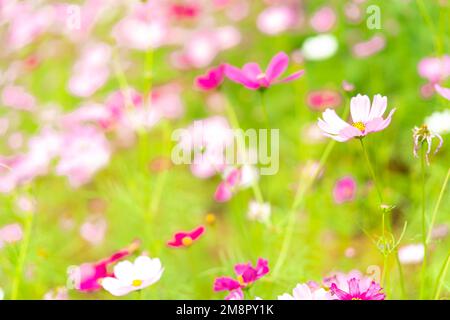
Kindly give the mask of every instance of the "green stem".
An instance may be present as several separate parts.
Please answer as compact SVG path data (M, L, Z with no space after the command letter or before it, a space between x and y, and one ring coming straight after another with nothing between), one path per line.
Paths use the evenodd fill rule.
M442 51L442 44L440 40L440 38L437 32L434 24L432 19L428 13L428 12L422 0L416 0L420 13L425 21L425 22L430 30L433 40L436 54L440 54Z
M398 251L396 250L395 254L397 266L398 267L400 283L400 287L403 300L404 299L406 299L406 291L405 287L403 269L398 255Z
M435 221L438 210L444 194L445 192L446 187L448 183L450 175L450 168L449 168L445 179L440 191L437 202L433 210L432 216L430 224L428 231L428 235L427 236L426 241L427 245L430 242Z
M421 153L421 181L422 187L421 185L422 203L421 209L422 217L422 240L424 248L424 256L422 264L421 276L420 295L420 299L424 299L425 288L426 280L426 275L427 253L427 237L426 214L426 195L425 188L426 180L425 173L426 175L425 160L425 149L422 144Z
M33 224L34 213L27 213L24 223L24 236L20 246L19 257L16 266L12 286L11 296L11 300L17 300L21 282L23 277L23 271L30 241L32 228Z
M229 120L233 129L239 129L241 128L239 122L239 121L235 112L234 109L228 99L225 97L226 101L225 102L226 112ZM259 184L259 180L257 179L256 178L252 185L252 190L256 199L259 203L263 203L264 201L261 190ZM237 147L239 151L245 153L245 147L244 142L241 135L239 133L236 138L237 140Z
M378 182L371 162L366 148L365 147L363 140L363 138L360 138L361 148L362 146L363 151L367 166L371 175L379 198L380 204L381 206L383 203L383 199L381 190Z
M450 253L448 253L447 257L440 271L437 279L435 288L434 297L435 300L439 299L440 294L442 289L443 283L446 276L447 271L450 264Z
M267 109L265 99L265 91L263 90L259 90L260 96L261 109L262 109L264 120L267 126L270 127L270 124Z

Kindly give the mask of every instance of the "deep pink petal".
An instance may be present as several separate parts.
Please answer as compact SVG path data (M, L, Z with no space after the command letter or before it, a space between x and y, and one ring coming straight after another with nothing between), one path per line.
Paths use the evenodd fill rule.
M349 289L349 294L353 296L359 296L360 294L359 283L359 279L353 278L352 279L348 281Z
M205 231L205 227L204 226L200 226L198 227L192 231L190 232L189 236L194 240L198 239L204 232Z
M217 202L225 202L231 199L232 195L232 191L229 185L225 182L221 182L218 186L215 193L214 198Z
M247 78L254 82L258 82L258 77L263 73L260 67L257 63L251 62L252 63L248 63L243 66L242 71Z
M266 70L266 76L269 82L271 83L283 73L284 73L288 66L289 60L289 58L286 53L282 52L280 52L274 56L270 62Z
M240 288L240 283L236 280L232 278L228 277L220 277L215 279L214 284L214 291L231 291Z
M257 277L258 279L265 275L269 272L268 261L268 260L260 258L259 258L257 262L256 268L257 272Z
M225 65L225 75L232 81L241 84L250 89L255 90L259 88L260 86L259 84L254 82L247 78L243 72L240 69L230 65Z
M300 70L300 71L295 72L287 77L278 82L280 83L285 83L293 81L301 77L305 72L304 70Z
M335 283L332 283L330 289L330 290L334 296L335 294L339 300L351 300L351 296L343 290L339 289Z

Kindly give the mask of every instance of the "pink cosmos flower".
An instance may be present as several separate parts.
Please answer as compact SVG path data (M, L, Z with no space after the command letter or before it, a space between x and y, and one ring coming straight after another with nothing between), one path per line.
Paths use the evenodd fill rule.
M372 106L370 106L370 101L368 96L358 94L357 96L352 98L350 103L350 107L352 119L352 123L350 124L341 119L334 110L328 109L323 112L323 119L318 119L318 125L324 133L324 135L329 137L339 142L343 142L355 137L360 138L365 136L370 133L380 131L384 129L390 124L392 116L395 111L395 108L391 110L386 119L382 118L387 106L387 97L383 97L379 94L374 96Z
M335 203L340 204L346 202L352 201L354 199L356 190L356 182L351 176L347 176L342 178L337 181L333 190L333 196Z
M225 298L225 300L244 300L244 294L241 288L237 288L239 289L232 290Z
M315 12L310 21L311 26L315 31L320 32L327 32L331 30L335 24L336 22L336 14L334 10L330 7L326 6L319 9L319 10Z
M195 79L195 83L198 88L206 91L215 89L219 87L222 83L225 76L225 75L224 71L225 67L224 65L220 65L218 66L213 68L207 71L207 73L203 75L199 76Z
M303 75L304 70L300 70L281 80L276 80L286 71L289 62L289 58L287 54L283 52L278 52L271 60L265 72L263 72L258 64L253 62L245 64L242 69L227 64L225 67L225 75L232 81L243 85L247 88L252 90L265 89L276 83L286 83L297 79Z
M76 289L81 291L88 292L99 290L101 287L99 280L113 275L113 273L108 270L109 266L126 257L132 253L137 250L140 245L140 241L135 241L124 249L118 251L109 257L103 260L93 263L85 263L79 266L79 268L72 270L69 276L70 280L74 283Z
M306 283L302 284L299 283L292 291L292 295L287 293L278 296L278 300L331 300L330 294L324 289L314 285L310 283Z
M3 247L3 243L14 243L19 241L22 239L23 235L22 227L17 223L13 223L15 224L10 224L3 226L5 227L0 228L0 248Z
M174 234L173 238L169 241L167 243L168 246L176 248L183 247L187 247L189 246L203 234L205 230L205 226L200 226L188 232L181 231Z
M442 57L427 57L421 60L418 65L418 72L420 76L426 79L433 84L444 81L446 79L450 76L450 55L445 55Z
M292 28L297 24L298 20L298 16L294 9L289 6L282 5L280 6L274 6L266 8L263 12L260 13L257 19L257 26L260 31L269 35L274 35L279 34Z
M360 58L364 58L373 55L382 50L385 46L386 41L384 37L380 35L375 35L370 39L366 41L357 43L353 46L352 51L355 56Z
M435 87L436 92L446 99L449 100L450 100L450 88L445 88L439 85L440 84L435 84L434 89Z
M258 174L257 169L249 165L245 165L240 168L230 167L224 170L224 179L218 186L215 193L214 199L218 202L225 202L231 199L234 193L241 189L245 188L253 184L254 180L258 179Z
M2 103L6 106L19 110L30 111L34 109L35 105L35 98L22 87L9 85L3 88L2 95Z
M337 300L385 300L385 294L381 292L382 289L376 282L372 281L370 285L367 289L362 289L360 285L360 279L353 278L347 282L349 288L348 292L342 290L334 283L330 286L331 293L337 297Z
M353 270L348 273L337 272L328 277L323 279L323 284L330 289L333 296L337 298L337 300L384 300L385 294L381 292L382 288L375 281L373 277L364 275L357 270Z
M338 107L341 103L342 99L339 93L335 91L331 90L319 90L315 91L311 91L307 97L307 102L308 106L312 108L313 110L317 110L321 111L327 108L334 108Z
M268 261L264 259L259 258L255 267L254 268L250 262L242 264L236 264L234 268L237 279L229 277L220 277L215 279L214 286L214 291L229 291L233 294L226 297L230 299L233 297L240 296L240 292L236 291L247 287L253 284L257 280L261 278L269 272Z
M63 287L58 287L53 289L52 289L45 293L43 299L44 300L69 300L69 297L67 288Z

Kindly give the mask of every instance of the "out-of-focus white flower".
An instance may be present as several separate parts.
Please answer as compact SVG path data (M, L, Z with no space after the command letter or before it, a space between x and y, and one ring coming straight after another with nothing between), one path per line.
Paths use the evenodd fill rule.
M298 19L297 15L293 9L288 6L274 6L266 9L258 16L257 21L257 26L260 31L267 34L271 35L275 35L283 32L291 28L296 24Z
M430 129L434 132L440 134L445 134L450 132L450 110L445 110L441 112L435 112L425 119L425 123L428 127Z
M398 255L399 259L402 264L417 264L423 261L424 255L424 248L423 244L412 244L401 247L398 251Z
M4 293L3 289L0 288L0 300L3 300L4 298Z
M114 277L106 277L101 280L101 286L110 293L115 296L122 296L134 291L140 290L151 285L159 280L164 270L159 259L157 258L152 259L146 256L139 256L134 262L126 261L119 262L114 268Z
M59 288L52 289L45 293L43 300L69 300L68 291L65 287L57 287Z
M247 217L251 220L262 222L266 222L269 220L271 213L271 208L270 203L260 203L256 201L251 201L249 204L249 209L247 213Z
M316 288L315 290L311 288L306 284L298 284L293 290L292 295L286 293L282 295L278 296L278 300L331 300L329 293L322 288Z
M306 60L323 60L327 59L331 57L336 53L338 48L338 44L337 40L334 35L328 34L323 34L316 36L307 38L304 42L302 48L302 53Z

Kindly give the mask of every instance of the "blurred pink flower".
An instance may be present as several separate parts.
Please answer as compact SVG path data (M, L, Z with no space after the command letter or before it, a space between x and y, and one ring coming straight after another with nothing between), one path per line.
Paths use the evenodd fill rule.
M282 6L275 6L269 7L260 13L257 19L257 26L260 31L267 34L271 35L275 35L283 32L288 30L292 28L297 24L298 20L298 15L293 7L286 6L280 5Z
M57 165L56 171L58 175L67 176L72 187L78 187L90 181L95 173L108 164L111 152L108 141L102 132L91 126L86 126L74 128L63 135L62 147L59 155L60 159Z
M278 296L278 300L331 300L331 295L324 289L319 287L315 287L306 283L304 284L299 284L292 290L292 295L287 293Z
M356 181L351 176L347 176L342 178L337 181L334 187L333 192L333 196L335 203L340 204L346 202L352 201L355 197L356 189Z
M167 40L168 34L167 18L165 14L162 14L158 7L159 3L152 1L147 1L149 2L136 4L131 13L118 22L113 28L112 34L119 46L122 46L127 48L145 51L153 48L157 48L164 44Z
M91 217L86 220L82 225L80 229L80 234L82 238L93 245L98 245L102 243L104 239L107 228L107 222L105 218L96 216L98 217Z
M196 31L193 34L181 36L183 47L180 51L173 52L171 58L173 64L177 69L203 68L211 64L219 52L229 49L235 46L240 42L241 38L239 30L231 26L227 26L223 27Z
M335 24L337 19L336 17L336 13L335 12L331 7L325 6L316 11L313 15L310 20L310 23L313 29L318 32L327 32L331 30Z
M271 60L265 72L263 72L258 64L253 62L245 64L242 69L227 64L225 67L225 75L232 81L243 85L247 88L253 90L269 88L272 84L289 82L297 79L303 75L304 70L298 71L281 80L276 80L286 71L289 62L289 58L285 52L278 52Z
M192 19L198 17L200 13L201 9L199 5L192 3L174 3L170 4L170 13L171 17L177 19L175 20Z
M156 119L158 116L170 119L177 119L184 115L184 105L181 96L182 87L177 84L173 83L169 83L164 85L153 88L151 94L151 101L150 108L154 110Z
M251 285L256 281L261 278L269 272L268 261L264 259L259 258L255 267L254 268L250 262L242 264L235 264L234 270L236 275L236 279L229 277L220 277L215 279L214 284L214 291L231 291L232 295L227 296L228 299L241 297L240 291L236 291Z
M443 97L448 100L450 100L450 88L446 88L442 87L438 84L437 85L436 83L434 87L436 91L437 92Z
M167 245L171 247L177 248L182 247L187 247L191 245L195 241L203 234L205 230L205 226L200 226L188 232L181 231L174 234L173 239L167 242Z
M113 276L112 272L108 271L109 266L126 257L135 251L140 245L139 241L134 241L131 245L124 249L118 251L109 257L103 260L93 263L85 263L81 265L77 268L70 270L69 278L75 286L76 289L81 291L88 292L99 290L101 287L98 280L104 279L102 278Z
M404 264L418 264L422 262L425 254L425 252L423 244L409 244L411 245L406 245L399 248L398 253L398 257L401 263Z
M395 111L395 108L391 110L386 119L382 118L387 106L387 97L383 97L378 94L374 96L372 106L370 106L370 101L368 96L358 94L357 96L352 98L350 104L350 109L353 122L352 124L347 123L338 116L334 110L328 109L323 112L323 119L318 119L318 125L323 131L325 136L329 137L337 141L342 142L347 141L354 137L361 138L372 132L377 132L385 129L390 124L392 116Z
M109 46L103 43L93 43L84 48L84 49L79 60L74 65L73 72L68 85L69 90L73 95L81 97L89 97L105 84L109 77L110 72L109 71L108 62L111 55L111 50Z
M380 35L375 35L370 39L366 41L357 43L352 47L352 51L355 56L360 58L364 58L370 56L371 56L382 50L385 46L386 41L384 37Z
M450 75L450 55L445 55L441 57L427 57L421 60L418 65L418 72L420 76L426 79L433 84L446 80Z
M9 244L17 242L21 240L23 236L23 234L22 227L17 223L12 223L14 224L10 224L3 226L0 230L0 248L3 247L3 243L9 243Z
M2 102L5 106L20 110L30 111L34 109L35 105L35 98L22 87L18 86L8 85L3 88L2 95Z
M224 71L225 67L224 65L219 65L219 66L212 68L206 72L206 74L198 76L195 80L195 83L197 87L198 88L206 91L215 89L219 88L222 83L225 76L225 75Z
M230 292L225 298L225 300L244 300L244 294L241 288L239 288L231 291Z
M225 202L230 200L234 193L241 189L245 188L253 184L258 178L258 174L257 169L249 165L245 165L239 168L233 167L229 167L225 169L223 175L224 177L222 182L218 186L215 193L214 198L217 202Z
M354 84L349 82L345 80L342 83L342 89L347 92L350 92L354 90L355 88Z
M307 98L307 102L308 106L317 111L321 111L327 108L335 108L339 106L342 102L341 96L338 92L331 90L318 90L309 92Z
M64 287L57 287L59 288L48 290L50 291L46 292L43 298L45 300L69 300L68 290Z
M337 272L328 277L323 279L324 285L329 288L333 298L334 297L338 300L385 300L385 294L381 292L382 288L376 283L372 277L363 275L362 273L357 270L353 270L348 273Z
M226 165L224 152L227 146L231 145L234 139L232 131L226 118L219 116L214 116L204 119L195 121L188 128L184 129L180 137L180 145L183 150L192 154L193 160L191 164L191 170L194 175L200 178L208 178L225 169Z

